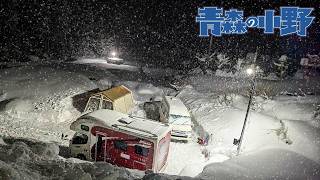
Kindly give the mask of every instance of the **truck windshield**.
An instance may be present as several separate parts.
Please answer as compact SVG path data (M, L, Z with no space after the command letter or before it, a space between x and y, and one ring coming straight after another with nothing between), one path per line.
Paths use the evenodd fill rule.
M73 138L72 140L72 144L86 144L88 141L88 136L86 134L80 133L76 133Z
M188 116L175 115L171 114L169 117L169 122L170 124L183 125L191 125L191 118Z

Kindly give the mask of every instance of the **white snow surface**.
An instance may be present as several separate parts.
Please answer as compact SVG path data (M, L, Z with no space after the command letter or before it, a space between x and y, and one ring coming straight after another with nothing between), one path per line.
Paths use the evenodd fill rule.
M232 159L226 161L222 163L213 163L209 165L204 168L203 172L198 175L201 179L217 179L221 180L228 179L237 179L241 180L252 179L309 179L316 180L320 178L320 165L317 163L305 157L291 151L284 150L278 149L265 149L267 150L260 151L250 154L236 157Z
M256 153L271 148L294 152L299 156L302 156L319 164L320 162L320 144L319 120L313 118L313 110L314 104L320 102L318 96L307 96L303 97L285 96L279 96L271 100L257 97L256 102L253 106L256 110L251 110L243 141L240 157L249 153ZM212 135L212 139L208 146L204 147L210 152L210 158L206 161L215 161L216 157L222 156L232 159L236 156L236 146L233 145L233 139L240 137L241 130L243 123L248 102L248 98L240 95L230 94L217 96L213 93L200 93L191 86L187 86L178 96L184 101L195 117L196 129L200 136ZM199 164L194 164L195 165L187 168L191 169L199 169ZM189 176L190 171L185 173ZM181 175L185 175L183 170ZM191 149L190 154L194 153ZM261 168L257 165L256 169Z
M74 96L99 87L109 87L113 84L123 84L133 90L136 105L132 115L143 117L142 103L153 97L178 93L179 97L189 109L194 118L194 131L192 139L189 143L171 142L168 165L163 173L207 179L269 179L273 177L280 179L319 179L320 145L319 116L315 116L316 106L320 104L320 97L316 95L298 96L291 96L279 95L281 91L286 90L298 89L302 85L295 81L283 82L263 80L257 82L274 87L271 98L259 96L255 98L249 117L242 148L240 155L236 157L236 148L233 144L233 139L240 136L248 100L246 93L249 83L247 79L196 75L190 77L189 86L182 86L180 93L168 88L158 87L147 82L134 81L115 76L108 72L108 69L116 70L135 71L134 68L118 65L106 65L100 60L91 64L97 68L88 69L87 62L69 64L63 68L59 68L39 66L35 67L28 66L4 69L0 73L0 136L15 137L4 141L0 139L0 179L3 172L5 178L14 179L55 179L95 179L123 177L129 179L135 176L135 171L131 172L105 163L88 163L72 159L65 159L57 155L57 145L68 145L68 139L72 137L73 132L69 130L70 123L80 116L81 112L74 105ZM207 147L197 144L197 137L203 137L212 135ZM147 180L157 177L171 179L180 178L176 176L151 174L146 176ZM318 84L306 88L317 93ZM35 151L33 146L41 147L42 151ZM38 140L31 143L29 137ZM62 133L69 136L65 138L61 138ZM16 140L20 138L29 140ZM140 174L138 178L144 176Z
M18 68L14 68L6 69L0 72L0 91L5 92L5 100L1 101L0 106L0 124L1 122L0 131L2 135L20 137L36 138L45 141L59 141L62 133L68 134L72 133L69 129L69 124L81 114L73 106L73 96L77 94L82 93L97 87L95 83L91 81L84 75L67 71L59 70L47 67L20 67Z

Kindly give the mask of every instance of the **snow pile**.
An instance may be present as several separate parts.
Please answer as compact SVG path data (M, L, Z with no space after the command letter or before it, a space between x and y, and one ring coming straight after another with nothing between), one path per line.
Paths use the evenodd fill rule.
M6 145L6 144L0 136L0 145Z
M278 149L269 149L254 153L237 157L234 158L221 163L214 163L209 165L205 167L203 171L198 177L202 179L268 179L315 179L313 180L320 179L320 165L317 163L296 153L290 151Z
M28 179L32 180L41 179L92 179L132 179L141 178L141 174L132 172L130 172L124 168L119 168L106 163L96 163L80 162L69 159L66 160L58 156L59 148L56 144L48 143L43 143L31 140L21 139L20 140L14 139L5 139L8 145L6 146L0 146L0 179Z
M107 163L96 163L78 160L73 158L65 159L58 156L59 148L55 143L43 143L32 140L20 139L5 139L7 145L0 145L0 179L91 179L138 179L142 178L147 180L158 179L193 179L188 177L174 176L153 173L145 175L141 172L113 166ZM279 149L265 149L265 150L244 155L239 156L221 163L212 163L206 166L203 171L196 177L203 179L268 179L272 178L283 179L319 179L320 175L320 165L317 163L305 157L291 151ZM184 169L184 175L189 174L193 176L195 171L202 169L202 164L195 164L195 169L188 167Z
M314 103L319 102L319 96L296 97L292 96L279 96L272 99L265 99L261 97L257 97L250 113L244 137L242 148L242 153L259 152L269 148L284 149L294 152L301 156L311 159L320 164L320 139L318 126L313 126L313 117ZM194 116L195 130L200 137L212 136L211 142L205 148L210 156L206 164L212 161L223 161L236 155L236 146L233 145L233 139L240 137L242 127L248 102L248 98L244 96L226 93L226 94L217 95L209 92L203 93L196 91L192 86L188 86L177 95L183 100ZM185 168L196 171L200 166L198 163Z
M81 74L69 71L40 66L32 67L25 66L27 67L21 67L6 69L0 72L0 92L2 92L0 104L0 122L1 124L0 131L2 135L18 137L25 137L38 138L45 141L61 141L60 137L62 133L67 134L72 134L69 130L69 124L81 114L74 106L73 96L88 91L97 87L96 84L91 81L86 77Z
M78 91L90 89L95 87L95 84L91 82L88 78L82 75L67 71L58 70L54 68L44 67L38 66L40 67L20 67L16 68L4 69L0 74L1 87L1 91L7 93L6 97L9 98L34 96L45 96L53 94L56 92L60 92L64 94L69 94L73 92Z
M150 98L156 98L161 99L164 94L169 94L173 92L174 90L167 88L162 87L162 88L154 86L153 84L140 82L130 81L122 81L120 82L119 82L115 85L124 85L130 89L133 93L134 97L134 100L138 102L143 102L150 101Z
M320 97L318 96L303 96L305 97L299 96L278 96L271 100L263 106L264 109L264 113L276 116L276 118L286 120L292 120L309 121L313 118L314 104L319 103L320 101Z
M110 79L111 78L102 78L98 80L97 79L96 83L99 89L103 90L108 89L110 89L111 88L113 83Z

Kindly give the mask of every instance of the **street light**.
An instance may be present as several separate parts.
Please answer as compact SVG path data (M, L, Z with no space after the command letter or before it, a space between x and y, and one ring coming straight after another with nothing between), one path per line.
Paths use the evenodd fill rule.
M251 68L248 68L246 71L249 76L251 76L254 72L255 71Z
M250 76L251 80L251 86L249 98L249 102L247 108L244 123L242 129L241 134L239 139L234 139L233 144L238 146L237 149L237 155L241 154L240 153L242 143L243 139L244 133L245 130L248 117L248 116L252 102L252 99L255 88L255 68L248 68L246 71L249 76Z
M112 51L111 54L113 57L116 57L117 53L114 51Z

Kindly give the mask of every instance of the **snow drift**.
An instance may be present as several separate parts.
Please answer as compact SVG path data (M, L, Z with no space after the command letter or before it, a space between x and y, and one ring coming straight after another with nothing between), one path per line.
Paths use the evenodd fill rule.
M83 162L72 159L65 159L59 156L58 157L59 149L58 145L51 143L43 143L32 140L20 139L14 139L10 138L5 140L7 145L0 144L0 179L7 180L17 180L24 179L28 180L47 179L79 179L83 180L98 179L135 179L141 177L141 173L127 170L124 168L119 168L106 163L95 163Z
M197 176L202 179L217 179L221 180L226 179L304 179L315 180L320 179L320 165L317 163L305 157L291 151L284 150L278 149L269 149L254 153L237 157L234 158L221 163L214 163L209 165L205 167L202 173Z

